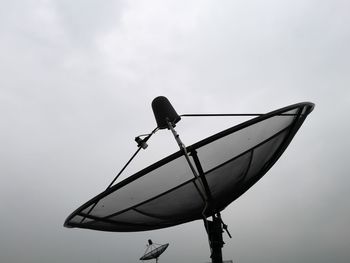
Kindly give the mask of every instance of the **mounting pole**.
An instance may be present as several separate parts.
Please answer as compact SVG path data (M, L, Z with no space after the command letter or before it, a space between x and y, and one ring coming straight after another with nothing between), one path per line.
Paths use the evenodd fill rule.
M211 251L211 255L212 263L223 263L222 256L222 248L224 244L222 235L223 231L222 224L222 220L219 214L215 214L211 217L213 221L207 221L207 229ZM183 152L186 159L192 171L193 175L197 178L200 176L198 175L190 160L185 146L180 139L179 136L170 122L168 122L168 127L172 132L180 148ZM208 203L208 198L206 195L202 196ZM199 193L201 193L199 189L197 189Z
M222 221L220 215L216 215L212 215L213 221L207 221L207 232L209 237L209 241L211 250L211 255L212 263L223 263L222 258L222 248L224 244L222 235L223 231L222 226ZM190 161L185 145L181 141L178 134L173 127L169 121L168 124L170 130L171 130L180 148L183 152L186 159L192 171L193 175L197 178L199 177L192 164ZM206 203L208 203L208 199L207 195L202 195L199 189L197 188L198 192L199 192Z
M211 255L212 263L223 263L222 258L222 248L224 244L222 235L223 231L222 226L222 222L220 216L216 215L213 215L212 220L214 221L208 221L208 228L207 230L209 238L211 250Z
M206 178L201 178L195 168L191 161L185 145L182 142L179 136L174 128L177 122L179 122L181 118L176 112L167 98L160 96L153 100L152 107L156 121L157 121L157 127L160 129L169 129L172 133L190 168L194 176L202 185L203 192L200 190L197 184L193 181L194 185L196 188L199 194L205 203L207 208L210 198L210 192L207 193L205 190L207 185L204 183ZM219 214L213 214L213 221L208 221L204 216L204 220L206 223L206 230L208 234L211 251L211 255L212 263L222 263L222 248L224 243L222 236L223 229L222 228L222 221Z

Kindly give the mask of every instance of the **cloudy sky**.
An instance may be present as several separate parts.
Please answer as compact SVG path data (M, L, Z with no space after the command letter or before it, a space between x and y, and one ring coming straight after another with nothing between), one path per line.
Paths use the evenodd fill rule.
M203 223L199 221L157 231L134 233L109 233L63 227L64 219L80 205L103 190L136 149L133 137L150 131L156 126L150 104L155 96L166 95L179 113L227 113L266 112L291 104L304 101L312 101L317 105L283 156L264 178L224 211L223 218L234 238L225 237L224 258L241 263L301 262L316 263L328 262L343 263L350 261L350 210L349 173L347 168L350 126L348 114L350 110L350 2L343 0L283 0L250 1L176 0L122 1L14 0L1 2L0 17L0 189L1 206L0 227L0 260L7 263L76 262L137 262L144 251L147 239L151 238L158 243L171 243L160 262L209 262L209 250ZM177 150L175 142L165 130L155 136L149 147L126 173L124 178L148 163ZM245 119L208 120L198 126L185 119L177 127L183 130L182 139L187 145L215 131L212 127L228 127Z

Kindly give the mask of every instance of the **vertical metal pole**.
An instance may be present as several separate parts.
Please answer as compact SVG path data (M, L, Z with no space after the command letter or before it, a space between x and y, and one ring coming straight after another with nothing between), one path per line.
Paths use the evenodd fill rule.
M214 215L213 217L213 221L212 222L208 221L208 231L212 253L211 255L212 263L223 263L222 258L222 248L224 244L222 234L223 232L222 227L222 223L219 217L218 217Z

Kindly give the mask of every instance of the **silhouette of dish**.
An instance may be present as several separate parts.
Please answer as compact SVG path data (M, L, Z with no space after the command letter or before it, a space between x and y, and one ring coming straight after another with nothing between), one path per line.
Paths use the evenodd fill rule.
M145 255L140 258L140 260L147 260L156 259L166 250L169 245L169 243L162 245L145 254Z
M191 160L200 176L195 178L184 156L183 151L179 151L147 167L99 194L73 212L65 221L65 227L75 227L106 231L125 232L150 230L170 227L176 225L211 216L221 211L245 192L267 173L285 150L309 113L313 110L314 104L306 102L288 106L252 119L213 135L186 148ZM206 206L205 196L210 196L210 203ZM204 176L206 183L202 184Z

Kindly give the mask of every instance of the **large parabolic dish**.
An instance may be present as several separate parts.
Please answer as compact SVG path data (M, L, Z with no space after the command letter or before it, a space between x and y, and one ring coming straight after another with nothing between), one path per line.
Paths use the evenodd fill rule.
M309 113L313 110L314 104L306 102L293 105L265 114L213 135L186 148L190 156L190 160L200 176L205 177L207 184L203 184L198 177L194 177L182 151L177 152L138 172L101 193L80 207L67 218L64 225L68 227L75 227L106 231L125 232L150 230L168 227L203 218L203 210L206 217L219 212L244 193L261 178L262 178L278 159L287 147ZM210 205L206 205L205 199L206 194L210 195Z

